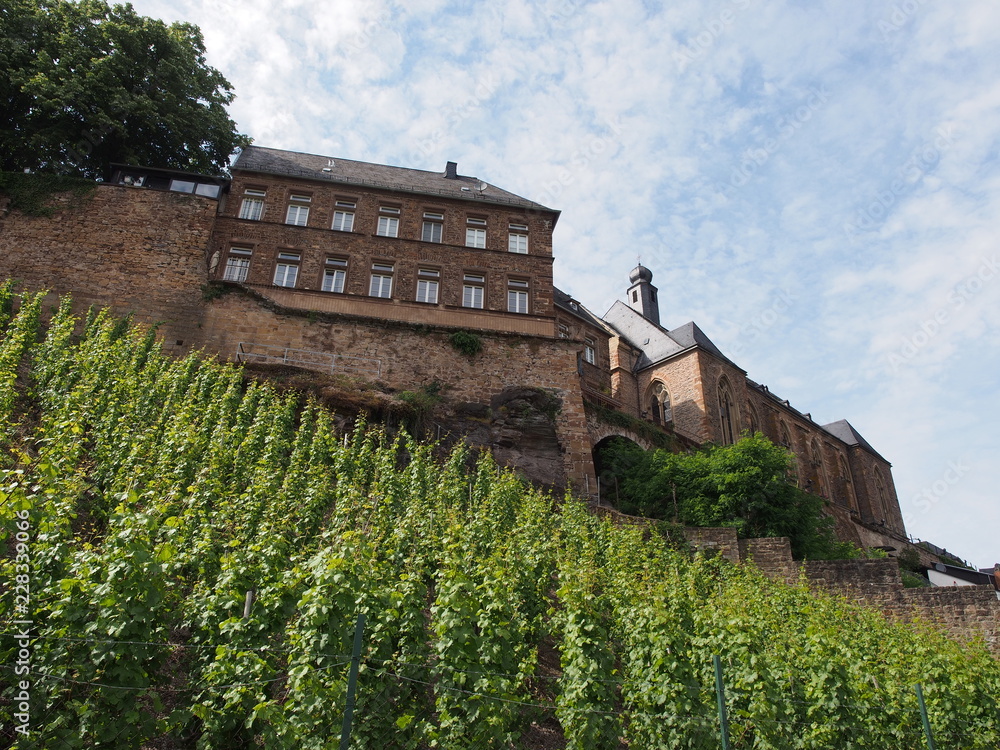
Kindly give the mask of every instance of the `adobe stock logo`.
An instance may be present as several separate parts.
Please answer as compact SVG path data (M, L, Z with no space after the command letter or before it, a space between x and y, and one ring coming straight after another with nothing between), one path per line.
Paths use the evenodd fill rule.
M756 146L748 149L744 152L738 165L733 168L729 183L731 187L740 188L747 184L757 171L812 118L813 114L823 107L829 101L829 92L823 87L809 89L809 95L792 113L777 118L773 125L775 135L765 139Z
M965 476L971 471L971 467L959 460L950 461L941 477L922 489L919 493L914 496L912 502L917 513L923 515L950 493L951 489L958 485ZM904 525L909 525L915 520L915 514L909 513L904 518Z
M857 210L852 220L844 223L843 230L847 239L852 242L861 233L877 229L889 214L890 210L901 197L913 189L925 175L937 166L946 150L954 144L954 134L952 128L940 127L934 131L934 136L913 151L898 172L897 177L887 186L868 198L863 207Z
M1000 270L1000 259L994 256L990 258L984 258L976 272L955 286L947 295L947 304L940 307L922 321L914 332L903 338L900 347L887 356L887 367L892 374L898 372L899 368L916 357L921 350L950 322L954 313L963 308L975 297L979 294L989 281L996 279Z

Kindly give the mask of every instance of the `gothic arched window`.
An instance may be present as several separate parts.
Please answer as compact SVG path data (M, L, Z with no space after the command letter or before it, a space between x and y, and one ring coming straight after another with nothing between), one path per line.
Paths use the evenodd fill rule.
M738 434L737 418L731 389L727 380L723 377L719 382L718 391L719 413L721 437L721 444L726 445L733 444Z
M647 402L649 405L649 411L654 421L658 424L666 424L672 421L672 412L669 394L662 382L654 381L650 386L648 391Z
M810 458L812 466L812 472L815 478L815 494L826 497L826 491L827 481L821 446L819 440L814 438L810 444Z
M880 522L884 525L887 520L887 515L888 499L884 480L880 471L875 468L874 475L874 479L878 508L873 508L873 511L877 517L876 520Z
M845 499L849 508L853 511L857 511L857 503L850 471L848 465L843 456L839 457L839 466L844 488Z
M748 402L746 411L748 424L747 429L751 435L755 434L761 430L759 418L753 404Z

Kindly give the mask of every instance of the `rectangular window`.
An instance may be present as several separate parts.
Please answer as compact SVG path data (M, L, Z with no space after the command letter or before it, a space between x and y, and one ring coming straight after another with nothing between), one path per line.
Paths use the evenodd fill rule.
M298 271L298 263L300 259L300 255L296 253L279 252L274 278L274 285L284 287L294 287L296 282Z
M508 311L523 314L528 313L528 294L529 282L525 280L510 279L508 283Z
M262 218L264 203L265 191L248 189L244 194L245 196L242 202L239 217L241 219L258 221Z
M380 263L374 263L372 267L372 273L370 287L370 296L385 298L391 298L392 291L393 265Z
M471 274L464 275L463 298L463 307L481 309L484 307L484 295L485 277L481 275Z
M417 292L416 301L425 303L436 304L438 300L438 282L433 280L419 279L417 285Z
M434 269L427 269L421 268L418 273L416 301L433 304L437 304L438 300L438 295L440 272Z
M340 293L344 292L346 277L346 270L326 268L324 272L324 276L322 284L322 291L327 292Z
M558 324L558 334L559 338L564 339L568 339L570 336L569 327L564 324Z
M309 207L311 200L311 196L301 195L291 195L289 204L286 215L286 224L300 226L306 226L308 221Z
M486 248L486 220L478 218L467 218L468 227L466 233L466 246L478 248Z
M595 340L588 338L585 339L584 356L585 361L591 364L596 364Z
M523 254L527 254L528 250L528 235L525 234L515 233L513 231L509 234L508 247L509 252Z
M343 293L345 290L346 278L346 273L348 262L346 257L327 257L325 265L324 276L322 282L322 291L337 293Z
M252 250L247 248L240 248L234 247L230 249L223 277L225 281L245 282L247 278L250 266Z
M356 202L352 200L343 199L339 199L335 201L335 206L339 208L347 208L352 209L356 208Z
M332 225L333 230L349 232L353 230L354 213L350 212L337 210L334 213Z
M422 228L422 241L426 242L441 243L443 235L443 213L424 212L424 220Z
M379 236L394 237L398 236L399 219L394 217L384 216L380 216L378 220L378 228L377 233Z

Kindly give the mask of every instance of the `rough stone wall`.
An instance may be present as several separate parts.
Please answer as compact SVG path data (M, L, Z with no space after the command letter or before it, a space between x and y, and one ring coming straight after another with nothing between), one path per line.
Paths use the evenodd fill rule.
M661 363L655 367L644 370L638 376L636 385L640 398L644 399L651 384L656 380L662 381L670 394L673 430L683 437L702 443L713 438L706 406L706 401L709 385L705 378L705 371L701 364L702 354L695 349L682 355ZM641 409L647 413L650 405L642 403Z
M449 401L489 406L492 398L510 387L542 388L554 394L560 402L555 416L556 433L563 456L563 477L551 480L553 485L569 482L576 490L595 485L591 452L577 368L576 345L571 341L483 333L483 350L471 358L460 353L449 343L448 332L386 321L354 320L332 315L311 315L279 307L235 290L210 303L205 310L200 332L202 343L229 359L235 358L240 342L379 360L381 364L380 380L393 388L413 390L435 385Z
M194 195L101 184L82 199L66 193L54 197L52 218L29 217L12 210L5 218L0 236L0 277L15 277L28 289L48 289L57 294L72 293L78 311L90 305L109 306L118 314L134 313L137 320L148 323L159 322L163 340L168 349L187 350L204 308L201 287L206 281L204 251L210 237L217 204L215 200Z
M787 539L741 541L741 554L744 561L750 560L766 575L791 582L796 581L798 570L802 571L812 587L841 594L882 610L889 616L905 620L920 620L940 627L954 636L966 639L982 638L993 651L1000 653L1000 603L992 586L966 586L919 588L908 589L903 587L896 560L855 560L809 561L799 566L792 561Z
M609 342L610 382L613 397L620 406L622 411L636 418L640 417L638 388L636 379L632 372L636 357L636 353L628 343L619 336L613 336Z
M744 406L748 401L748 391L745 373L713 356L699 352L698 355L703 386L703 407L706 419L705 435L699 440L722 443L722 431L719 400L719 382L724 378L728 381L733 401L733 427L736 438L748 426Z
M739 562L741 558L741 544L738 540L735 529L724 527L684 527L684 533L685 539L695 550L717 554L735 563Z

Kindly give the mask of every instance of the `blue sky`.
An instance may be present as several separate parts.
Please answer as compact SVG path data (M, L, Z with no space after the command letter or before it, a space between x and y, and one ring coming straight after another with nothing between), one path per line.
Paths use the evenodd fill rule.
M622 295L637 258L653 270L666 328L693 320L750 375L822 424L846 417L891 463L908 530L984 568L1000 560L997 433L1000 420L1000 84L1000 5L994 1L717 0L662 3L616 0L359 2L138 0L139 13L200 25L210 60L235 86L234 119L260 145L431 170L456 160L460 170L562 211L554 240L556 284L600 314Z

